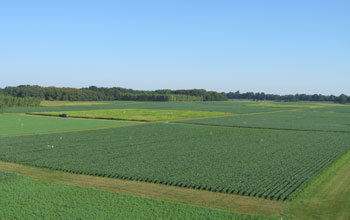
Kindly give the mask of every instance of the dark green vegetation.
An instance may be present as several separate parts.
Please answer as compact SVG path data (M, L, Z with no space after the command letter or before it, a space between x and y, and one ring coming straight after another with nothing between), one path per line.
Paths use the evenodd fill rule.
M225 94L212 91L207 91L202 89L184 90L165 90L147 91L127 89L118 87L107 88L92 86L91 87L78 89L72 88L45 87L25 85L14 87L7 87L4 89L0 89L0 92L9 95L17 97L35 97L44 100L53 100L76 101L90 101L113 100L122 100L145 101L224 101L228 99Z
M45 100L83 101L119 100L140 101L225 101L228 99L241 99L258 100L263 101L265 100L293 102L300 101L335 102L343 104L350 103L350 97L342 93L340 96L316 94L310 95L306 94L282 95L249 92L243 93L238 92L221 93L213 91L207 91L203 89L179 90L171 90L167 89L151 91L137 90L128 89L117 87L107 88L92 86L85 88L78 89L72 88L46 87L24 85L14 87L7 87L4 89L0 89L0 94L2 93L17 97L36 97Z
M337 110L332 109L326 108L314 109L277 112L270 114L262 114L240 115L214 118L191 120L183 121L182 123L225 126L242 127L266 128L279 129L302 130L325 131L339 131L350 132L350 112L348 107L338 107Z
M126 120L135 121L161 121L180 120L197 118L210 117L215 117L228 115L228 114L221 112L192 111L176 110L163 110L141 109L107 109L105 110L76 111L52 112L30 113L35 115L58 116L63 114L67 114L71 117L83 118L104 119Z
M39 106L40 104L40 100L39 98L27 97L19 98L21 97L15 97L7 95L4 95L0 94L0 111L7 107L14 107L33 106Z
M241 93L238 91L234 93L232 92L226 93L226 96L230 99L242 99L259 100L263 100L284 101L290 102L305 101L327 102L333 102L345 104L350 102L350 96L346 96L345 94L341 94L340 96L328 95L330 96L320 94L316 94L310 95L304 94L286 95L266 94L262 92L260 93L255 93L251 92Z
M72 131L82 130L97 129L114 127L125 126L136 124L136 122L113 121L97 120L66 119L62 118L51 117L33 116L24 115L10 114L5 113L0 115L0 137L5 136L13 136L34 134L41 133L63 132Z
M2 138L0 144L0 160L79 173L158 183L200 189L281 200L291 199L317 174L347 151L349 147L349 134L290 131L278 131L255 129L210 127L181 125L160 123L91 131L87 131L59 134L39 135L11 138ZM47 147L54 144L55 148Z
M166 202L140 197L126 195L88 188L49 182L40 180L35 180L23 177L17 175L0 172L0 219L4 220L15 219L109 219L121 219L125 220L150 219L220 219L247 219L251 220L278 219L272 218L237 214L232 212L205 208L187 205L171 202Z

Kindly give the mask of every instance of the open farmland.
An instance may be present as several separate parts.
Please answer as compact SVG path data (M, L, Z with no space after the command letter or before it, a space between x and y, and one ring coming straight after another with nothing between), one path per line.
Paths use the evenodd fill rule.
M76 111L54 112L48 112L30 113L35 115L58 116L65 113L72 117L82 118L103 119L127 120L132 121L159 121L180 120L197 118L210 117L215 117L228 115L227 113L219 112L197 111L171 110L165 110L143 109L107 109L105 110Z
M239 114L263 112L271 112L303 108L304 104L301 105L297 103L291 107L291 104L277 103L273 105L269 102L268 105L255 105L260 103L252 101L227 101L223 102L219 101L213 102L207 101L209 102L146 102L124 101L112 101L102 105L86 105L86 106L75 104L76 105L54 106L26 107L16 108L11 108L5 109L6 112L13 113L41 112L76 111L97 110L114 109L144 109L167 110L199 111L207 111L222 112Z
M240 101L236 102L180 102L176 103L142 102L123 102L109 102L103 105L70 105L33 107L23 108L23 112L56 116L61 113L66 113L73 117L88 118L86 119L49 117L15 113L0 114L0 162L0 170L17 173L32 178L42 179L41 184L48 185L47 180L109 190L106 200L100 199L101 203L122 201L111 195L112 191L163 200L169 200L249 214L272 216L277 217L287 212L288 219L299 219L303 216L332 215L324 211L339 212L338 216L347 216L346 210L341 208L342 202L334 202L335 209L320 208L318 204L333 204L331 196L337 196L347 201L337 190L328 190L324 184L314 188L314 181L334 170L333 166L350 150L350 131L348 127L350 107L327 104ZM230 212L202 209L197 212L197 207L184 205L186 214L182 214L182 208L178 208L170 215L179 216L183 219L201 218L202 213L210 219L271 219L266 217L240 215ZM123 200L126 205L120 208L127 210L131 207L138 207L141 214L136 216L121 212L125 219L167 218L157 206L167 208L164 202L152 201L153 213L143 210L144 203L135 203L132 198L130 204ZM56 196L66 191L55 190L66 185L52 184L47 192L43 193L41 198L50 198L45 202L52 205L58 201L69 204L74 200L68 190L64 197ZM339 188L344 192L348 192L346 176L339 173L324 183L335 185L335 181L342 182ZM87 209L96 210L88 205L81 208L72 206L70 215L80 215L82 211ZM11 219L14 212L29 213L26 209L21 210L15 208L13 213L7 212L6 219ZM114 212L107 208L100 218L107 218ZM32 199L32 203L38 203L38 210L46 209L42 203ZM88 196L78 198L90 200L90 189L83 189ZM14 203L30 201L21 196ZM43 212L43 216L50 216L53 212L49 207L47 212ZM13 190L19 187L25 188L29 186L15 184ZM122 120L138 120L147 122L130 122ZM29 191L38 192L35 188L28 187ZM14 108L7 111L16 112L20 109ZM29 182L33 185L32 179L22 178ZM307 204L310 210L300 208ZM92 118L111 119L118 120L100 120ZM14 168L13 163L23 167ZM91 198L97 195L92 193ZM75 190L81 190L78 186Z
M193 126L159 123L90 131L75 132L61 134L39 135L11 138L2 138L0 145L0 160L42 167L46 167L70 172L143 181L229 193L253 196L279 200L285 200L293 198L308 181L346 152L349 148L349 134L290 131L275 131L255 129L229 128L216 128L200 126ZM47 145L55 145L54 149L48 148Z
M0 200L0 219L69 219L123 219L127 220L150 219L177 219L181 220L186 219L202 219L204 215L206 219L221 219L232 220L236 219L263 220L272 220L277 218L236 214L232 212L186 205L178 203L160 201L146 198L127 195L88 188L62 184L39 180L35 180L8 173L0 172L0 189L1 193Z

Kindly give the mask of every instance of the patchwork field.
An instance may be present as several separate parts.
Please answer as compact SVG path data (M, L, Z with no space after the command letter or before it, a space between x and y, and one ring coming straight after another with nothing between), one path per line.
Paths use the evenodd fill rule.
M310 219L323 219L317 216L320 200L329 201L320 191L326 192L325 183L335 185L334 179L326 181L314 188L314 181L327 172L332 173L339 169L332 168L350 151L350 106L318 103L289 103L242 101L229 102L109 102L105 104L90 105L64 103L50 106L5 109L11 113L0 114L0 160L13 163L68 172L72 175L83 174L149 184L193 190L200 193L211 191L226 195L246 197L252 201L253 207L245 200L235 210L240 213L261 214L262 210L254 212L257 203L254 199L277 203L287 207L283 212L288 213L288 219L302 219L300 215L311 216ZM346 208L342 206L350 201L342 197L343 202L334 203L337 209L322 209L331 212L323 215L331 216L335 212L339 213L337 219L344 219ZM224 214L207 214L207 209L203 215L211 219L243 219L235 213ZM62 113L66 113L75 118L65 118L25 115L18 112L56 116ZM172 219L155 206L154 213L160 213L159 219ZM172 214L187 219L193 219L180 211ZM201 211L184 211L194 216L202 216ZM313 211L302 209L303 203L309 204ZM347 192L347 180L343 180L342 191ZM313 187L313 197L305 196L305 192L311 192L309 187ZM121 209L135 206L144 207L131 202ZM175 194L168 193L177 201L191 202L187 199L175 199ZM103 203L118 201L108 197ZM146 219L142 216L133 216L129 219ZM72 213L81 213L78 209L73 208ZM142 211L147 217L152 212ZM341 180L338 173L334 178ZM163 197L171 201L171 196ZM275 213L275 218L283 215ZM257 218L247 216L244 218L253 219ZM156 200L157 205L164 203ZM146 122L128 122L133 120ZM50 192L43 196L50 197ZM18 201L25 201L21 196ZM185 206L190 210L194 208ZM68 195L67 202L71 199Z
M35 134L41 133L64 132L83 130L96 129L116 127L122 126L126 126L136 124L136 122L115 121L93 120L68 119L64 118L34 116L13 114L0 114L0 137L7 136L13 136Z
M210 111L219 112L234 113L238 114L247 113L268 112L285 110L298 109L300 108L298 103L292 107L288 106L284 107L285 103L276 103L273 107L269 101L267 105L255 105L262 102L246 101L227 101L219 102L221 101L211 102L146 102L124 101L115 101L113 102L105 102L108 104L100 105L93 105L57 106L24 107L18 108L11 108L5 109L6 112L15 113L39 112L58 111L80 111L93 110L116 109L144 109L167 110L201 111Z
M59 134L25 136L13 138L2 138L0 145L0 160L79 173L143 181L201 189L281 200L291 199L301 188L320 171L330 164L349 149L349 134L322 134L315 132L283 131L275 131L254 129L197 127L192 126L160 123L109 129ZM53 145L54 149L47 147Z
M107 109L103 110L98 110L80 111L48 112L30 113L35 115L58 116L62 114L67 114L71 117L83 118L102 119L128 120L131 121L161 121L180 120L197 118L210 117L215 117L228 115L227 113L219 112L197 111L171 110L163 110L141 109Z

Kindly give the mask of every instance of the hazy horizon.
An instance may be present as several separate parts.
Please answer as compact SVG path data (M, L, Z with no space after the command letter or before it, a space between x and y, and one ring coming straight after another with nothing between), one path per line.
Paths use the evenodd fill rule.
M174 89L203 89L221 92L262 92L281 95L298 93L331 95L350 94L348 83L350 79L350 2L342 0L330 1L252 1L178 1L174 2L152 1L78 1L5 1L0 2L0 27L2 31L0 38L0 87L23 85L34 85L78 88L93 85L100 87L121 87L139 90Z

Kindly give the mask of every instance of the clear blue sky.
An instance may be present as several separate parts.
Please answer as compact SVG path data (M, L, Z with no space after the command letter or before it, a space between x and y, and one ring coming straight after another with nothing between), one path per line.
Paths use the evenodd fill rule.
M178 89L201 88L220 91L248 91L284 94L295 93L350 94L350 0L344 0L307 0L271 1L267 0L193 1L189 0L159 1L146 0L142 1L129 0L119 1L58 0L54 1L19 0L0 0L0 87L23 84L33 84L48 86L82 87L92 85L108 87L117 86L129 88L150 90L163 88Z

